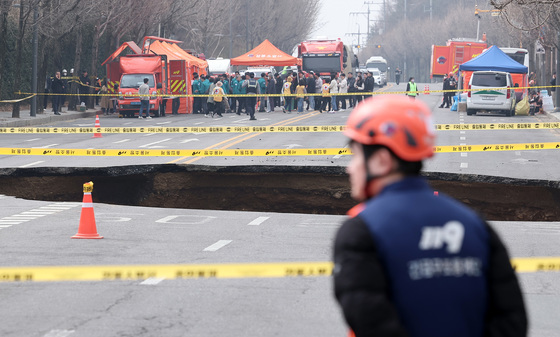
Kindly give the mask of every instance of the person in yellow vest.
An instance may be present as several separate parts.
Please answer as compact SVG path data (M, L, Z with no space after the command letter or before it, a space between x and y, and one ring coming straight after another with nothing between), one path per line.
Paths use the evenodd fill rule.
M327 78L323 84L322 87L322 103L319 110L321 114L324 111L330 111L331 107L330 106L331 99L330 96L330 85L331 79Z
M406 95L409 97L413 99L415 99L417 95L419 95L417 87L417 85L414 80L414 77L411 77L409 80L408 84L407 82Z
M225 109L225 105L224 98L225 94L223 89L222 87L223 83L220 81L218 81L215 86L212 92L212 95L216 95L213 97L214 105L214 110L212 116L213 117L216 113L219 117L223 117L222 113L224 113Z

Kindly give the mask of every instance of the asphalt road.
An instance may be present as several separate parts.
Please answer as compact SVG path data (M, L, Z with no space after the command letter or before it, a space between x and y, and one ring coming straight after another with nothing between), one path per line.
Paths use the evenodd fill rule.
M320 132L316 133L259 133L237 134L201 133L179 134L170 133L136 134L104 134L102 138L91 138L91 134L14 134L1 136L1 147L60 149L191 149L303 149L342 148L347 145L347 140L340 132ZM439 153L426 163L426 171L461 173L550 180L560 180L560 174L555 164L560 157L558 150L536 150L530 151ZM90 157L84 158L44 156L1 156L3 167L76 166L102 167L125 165L167 163L217 165L324 165L345 166L349 160L349 156L323 156L245 157ZM350 109L333 114L312 112L285 114L280 111L272 113L256 113L258 121L250 121L247 115L225 114L223 118L206 118L202 115L185 115L147 120L133 119L120 119L115 116L101 116L101 127L184 127L251 126L307 126L344 125ZM539 130L437 131L437 145L515 144L519 143L560 142L560 129L540 129ZM507 123L533 123L558 122L557 117L550 115L505 117L501 115L484 115L468 116L464 113L452 112L448 109L438 109L442 94L421 95L419 99L423 100L433 108L434 123L438 124ZM69 127L94 127L94 119L81 119L44 126ZM391 85L380 90L387 92L405 90L405 84ZM435 84L430 89L440 89L441 84Z
M0 335L41 337L122 336L345 336L346 329L332 295L330 277L270 278L172 280L152 279L136 281L0 283ZM190 264L325 261L330 260L333 237L344 216L236 212L147 208L94 204L98 232L106 238L99 240L73 240L69 238L77 232L82 203L59 203L23 200L0 195L0 266L105 265L130 264ZM129 135L106 135L96 140L87 135L1 135L2 147L98 148L206 148L239 136L227 134L169 134ZM486 174L525 178L559 180L560 173L557 167L558 151L511 152L438 154L427 166L428 170ZM556 337L560 330L557 313L560 302L560 273L520 274L531 322L531 337ZM560 223L531 223L502 222L494 224L508 246L513 257L559 256ZM235 139L220 145L235 148L342 147L347 143L342 135L329 133L303 134L250 134L246 140ZM445 145L558 141L559 131L543 130L438 132L438 144ZM73 166L105 166L171 162L168 158L92 158L1 156L2 167ZM175 162L217 165L291 164L296 165L346 165L349 157L223 158L183 158ZM249 117L235 115L213 120L194 115L147 120L102 118L102 126L164 125L169 126L250 125ZM427 95L420 98L432 106L436 123L483 123L555 121L551 116L538 117L465 116L436 107L441 96ZM269 125L300 117L293 125L342 125L348 115L347 111L334 114L308 114L257 113L258 125ZM74 125L93 126L93 121L62 122L55 126Z
M60 337L68 336L345 336L345 328L338 308L333 299L330 277L272 278L169 280L153 279L134 281L0 283L0 336ZM161 209L94 204L98 232L105 237L101 240L73 240L69 238L77 232L81 209L81 203L60 203L22 200L2 195L0 213L1 266L195 264L324 261L330 260L333 236L344 216L210 211L179 209ZM557 336L560 329L556 309L560 304L560 273L555 273L520 274L523 289L531 318L531 336ZM559 256L557 244L560 237L560 223L502 223L493 223L509 247L512 257Z

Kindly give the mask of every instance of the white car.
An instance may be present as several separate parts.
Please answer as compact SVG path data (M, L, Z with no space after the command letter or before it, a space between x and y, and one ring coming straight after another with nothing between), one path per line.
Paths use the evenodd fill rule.
M475 114L479 111L499 111L505 113L506 116L513 116L515 112L516 97L511 74L506 72L492 71L474 71L469 81L467 97L467 115L471 115Z
M254 73L255 77L256 78L260 78L262 73L269 74L267 73L272 73L274 76L276 73L276 71L274 67L257 67L253 68L249 68L245 70L244 74L246 74L250 72Z
M369 72L371 72L374 79L375 83L376 86L381 87L383 84L383 80L381 74L381 72L377 69L370 69Z

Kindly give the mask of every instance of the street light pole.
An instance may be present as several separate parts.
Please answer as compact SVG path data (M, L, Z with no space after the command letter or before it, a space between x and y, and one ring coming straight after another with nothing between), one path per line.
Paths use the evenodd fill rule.
M37 75L38 41L37 23L38 19L38 9L37 4L35 4L33 16L33 42L32 40L33 48L32 75L32 92L36 94L37 92ZM31 100L31 104L30 115L32 117L36 117L37 107L37 97L38 96L34 95Z

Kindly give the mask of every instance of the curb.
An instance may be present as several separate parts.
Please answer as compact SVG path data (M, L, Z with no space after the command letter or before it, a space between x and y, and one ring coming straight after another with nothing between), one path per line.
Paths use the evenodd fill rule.
M66 113L62 113L62 115L53 115L43 116L46 114L37 114L39 115L44 115L40 117L32 117L24 119L17 119L9 121L4 121L0 120L0 127L27 127L40 125L47 124L55 122L65 121L83 118L93 117L100 113L97 111L85 111L87 112Z

